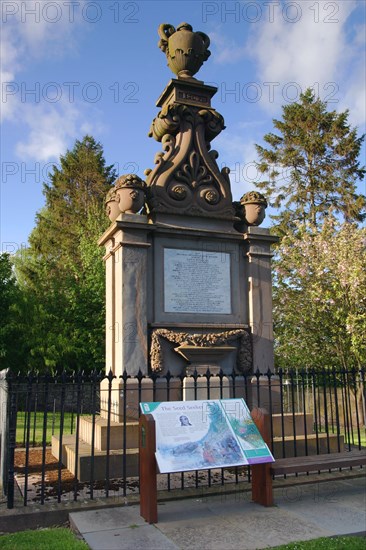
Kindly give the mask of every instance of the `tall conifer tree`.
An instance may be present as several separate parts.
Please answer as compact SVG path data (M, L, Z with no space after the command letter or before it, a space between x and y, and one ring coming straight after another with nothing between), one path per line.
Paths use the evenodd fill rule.
M29 238L30 246L15 260L20 284L34 299L34 329L29 336L32 342L29 366L56 368L84 369L101 368L104 363L104 273L102 259L102 250L98 249L97 240L109 224L104 211L104 202L106 193L117 176L113 166L106 166L102 145L87 135L82 141L76 141L74 148L60 158L60 167L54 166L50 178L50 183L44 185L45 207L37 214L36 225Z
M268 177L257 185L264 193L272 206L280 210L278 214L272 217L280 232L285 234L287 230L295 227L293 222L306 222L315 230L320 227L327 215L331 212L340 216L346 221L363 221L366 217L366 197L356 192L357 183L365 174L365 168L360 166L358 159L365 135L357 137L357 130L348 124L348 111L340 113L327 110L327 104L315 96L312 90L308 89L300 97L299 102L284 106L282 120L273 119L274 126L278 133L268 133L264 137L267 147L256 145L260 161L258 165L259 171Z

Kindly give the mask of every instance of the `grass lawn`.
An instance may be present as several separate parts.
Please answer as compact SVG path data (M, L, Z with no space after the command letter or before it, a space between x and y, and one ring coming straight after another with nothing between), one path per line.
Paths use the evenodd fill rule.
M35 416L34 412L30 412L30 421L29 440L31 445L42 445L43 437L43 427L44 417L43 412L38 412ZM48 412L47 417L46 442L47 446L51 444L51 439L53 434L57 435L60 431L60 413ZM23 446L25 433L25 442L27 438L27 416L25 412L19 411L17 417L16 444ZM75 433L76 427L76 415L68 412L64 414L64 419L63 434L65 435Z
M360 441L361 447L365 447L366 445L366 433L365 429L362 425L360 428ZM351 444L359 445L359 441L357 429L356 431L354 428L353 433L353 441L351 435L350 440ZM348 444L348 437L345 437L345 443Z
M85 550L89 548L85 542L76 538L72 531L66 528L52 528L32 531L32 530L8 534L0 536L0 549L4 550Z
M340 431L340 435L343 435L345 444L348 444L350 439L351 444L358 446L359 442L358 432L356 427L353 427L353 431L346 432L343 427ZM361 447L366 447L366 431L364 426L360 424L360 443ZM337 427L335 426L329 426L329 434L331 435L337 433ZM318 433L326 433L324 429L318 429Z
M307 541L303 541L274 547L272 550L342 550L340 549L349 550L365 550L366 544L365 538L363 537L341 536L343 537L327 538L320 538Z
M26 531L4 535L0 536L0 550L85 550L89 548L85 542L80 540L67 528L53 528L33 531ZM362 537L337 537L335 538L322 538L273 547L273 550L339 550L343 549L348 550L365 550L365 539Z
M29 440L31 445L42 445L43 435L43 412L39 411L36 415L32 411L30 414L30 425ZM46 444L50 446L53 433L56 435L60 432L60 412L47 412ZM27 436L26 432L27 426L25 426L26 416L25 412L19 411L17 415L17 422L16 441L18 445L23 446L24 440L24 435ZM64 423L63 434L67 435L75 432L76 428L76 415L66 411L64 414ZM361 446L366 448L366 430L362 425L360 428L360 436ZM354 445L358 445L358 435L357 430L353 428ZM329 433L333 434L331 427L329 427ZM325 433L324 430L319 430L319 433ZM346 435L343 429L341 434ZM345 437L345 443L348 443L346 436ZM336 433L336 427L334 427L334 433Z

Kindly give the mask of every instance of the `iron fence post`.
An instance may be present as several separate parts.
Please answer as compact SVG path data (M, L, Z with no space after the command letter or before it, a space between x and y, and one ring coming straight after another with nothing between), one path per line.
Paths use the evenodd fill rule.
M17 410L17 404L14 377L11 371L9 371L6 378L7 380L9 396L8 407L8 477L6 486L7 504L7 509L12 509L14 506L14 499L15 477L14 465L16 441Z

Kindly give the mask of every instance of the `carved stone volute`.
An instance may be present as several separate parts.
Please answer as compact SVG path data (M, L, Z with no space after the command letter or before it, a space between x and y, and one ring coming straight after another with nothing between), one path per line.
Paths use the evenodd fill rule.
M216 162L218 155L217 151L210 151L210 141L225 127L223 117L213 109L201 109L196 107L174 103L165 107L153 121L149 135L162 142L163 152L157 154L155 158L155 169L145 171L148 188L148 204L151 212L165 212L189 215L215 217L227 219L233 219L233 211L228 168L220 170Z

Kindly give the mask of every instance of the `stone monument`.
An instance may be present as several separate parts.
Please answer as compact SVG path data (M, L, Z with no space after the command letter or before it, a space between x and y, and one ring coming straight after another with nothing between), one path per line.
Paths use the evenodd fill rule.
M211 148L211 143L225 127L223 118L210 103L217 90L193 76L210 55L208 36L201 32L194 32L189 24L183 23L176 28L164 23L159 28L159 46L166 56L168 65L176 76L167 85L156 103L160 110L151 125L149 135L162 144L162 151L155 154L154 167L145 170L146 181L133 174L121 176L107 196L107 210L112 224L99 241L106 249L107 326L106 367L117 377L113 382L113 414L116 421L122 420L121 381L118 377L124 372L134 376L140 371L145 375L155 372L177 375L196 369L199 373L222 369L226 372L248 373L259 368L262 372L273 368L273 360L270 246L275 240L267 230L258 227L263 220L267 203L262 195L254 191L247 193L236 204L232 199L228 168L219 169L217 162L218 153ZM102 385L102 394L106 395L107 379Z
M233 202L228 168L219 169L217 162L218 154L210 144L225 128L223 116L210 105L217 89L193 77L210 55L208 35L194 31L189 24L183 23L176 28L163 23L159 28L159 46L166 56L168 65L176 77L171 79L156 103L160 110L152 122L149 136L161 143L162 150L156 154L153 168L145 169L145 181L134 173L120 176L106 198L107 213L112 223L98 243L105 247L106 283L106 372L114 376L110 394L110 378L101 382L101 414L96 423L94 439L90 420L81 417L80 434L85 446L95 441L100 457L105 451L107 426L111 427L110 448L117 463L121 445L121 424L127 412L132 433L128 447L137 447L138 402L153 400L151 373L184 375L183 399L207 398L207 379L195 380L189 374L217 373L221 368L224 374L249 374L257 369L263 372L273 368L271 261L271 244L276 240L267 230L258 227L263 221L267 204L264 196L254 191L245 194L239 202ZM170 399L181 399L179 378L170 382ZM228 375L223 384L223 397L232 397L231 381ZM142 391L133 377L139 373L147 376L142 381ZM166 391L159 394L159 385L154 394L155 400L166 400ZM128 390L119 376L129 374ZM211 391L210 398L220 397Z

